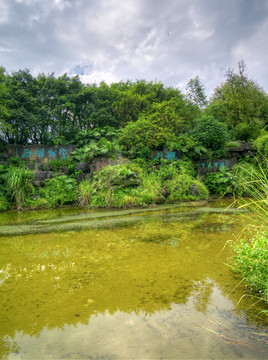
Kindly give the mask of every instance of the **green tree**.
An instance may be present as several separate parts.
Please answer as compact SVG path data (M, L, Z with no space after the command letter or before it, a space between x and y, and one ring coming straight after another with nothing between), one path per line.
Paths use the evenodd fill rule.
M147 147L150 149L154 149L164 147L169 145L169 143L175 142L177 135L186 131L190 125L185 108L187 108L186 103L181 96L178 98L173 98L168 101L163 101L160 103L154 103L148 113L141 114L136 122L129 122L122 131L121 140L125 149L131 152L133 155L138 153L142 148Z
M246 66L243 60L238 63L238 73L235 73L233 70L229 69L226 74L226 82L216 89L210 104L206 110L206 114L215 116L218 119L225 122L232 131L234 138L246 141L254 139L259 135L261 129L268 125L268 97L256 82L248 79L246 72Z
M205 93L205 88L202 84L200 79L197 75L194 79L190 79L187 85L187 99L199 107L199 108L203 108L207 105L207 101Z

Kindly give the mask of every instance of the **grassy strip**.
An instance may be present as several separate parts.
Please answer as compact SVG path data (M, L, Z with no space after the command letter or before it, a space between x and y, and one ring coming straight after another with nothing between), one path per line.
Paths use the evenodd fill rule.
M55 232L76 231L92 229L109 228L121 226L127 226L131 224L138 223L146 218L141 214L142 215L127 216L134 214L132 213L120 211L121 212L114 212L116 215L107 217L107 213L96 214L94 218L90 217L90 219L77 222L66 222L62 221L59 223L55 222L49 223L40 223L20 225L8 225L0 227L0 236L13 236L31 234ZM224 209L218 208L200 208L192 211L176 212L177 213L171 212L148 214L146 220L159 221L164 216L166 221L180 221L199 214L210 213L222 213ZM237 209L228 209L225 213L234 213L239 212ZM100 215L105 215L106 219L100 219ZM119 214L123 214L126 216L119 216ZM161 210L156 208L155 210ZM67 215L66 218L70 218ZM75 218L79 220L79 217ZM87 214L90 215L95 215L93 214Z
M0 236L13 236L33 234L43 233L58 232L77 231L93 229L101 229L117 227L129 225L136 223L144 219L141 215L140 217L137 216L133 217L128 218L124 217L113 219L109 219L85 222L69 223L58 224L49 226L43 225L31 225L9 226L5 226L1 228L0 232Z
M124 216L141 213L147 213L167 210L174 209L179 209L177 203L176 205L162 206L161 205L153 208L137 209L126 210L108 211L98 212L92 213L88 213L77 215L63 216L59 218L55 219L51 219L41 220L36 223L41 224L50 224L66 222L70 222L80 220L85 220L103 218L111 217ZM183 211L188 211L184 209L183 209Z
M59 218L53 219L40 220L35 223L38 224L54 224L59 223L76 221L83 220L96 219L110 217L124 216L136 214L141 213L146 213L157 212L167 210L177 209L181 213L189 212L189 210L185 208L178 208L178 205L172 205L168 206L158 206L154 208L139 209L129 210L124 210L109 212L111 211L94 213L83 214L77 215L63 216ZM200 208L193 211L196 213L221 213L232 214L236 212L240 212L243 211L233 208L226 209L220 208L209 208Z

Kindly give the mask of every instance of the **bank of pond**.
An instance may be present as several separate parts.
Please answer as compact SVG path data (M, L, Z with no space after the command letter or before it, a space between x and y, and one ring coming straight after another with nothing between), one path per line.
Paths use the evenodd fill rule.
M44 210L0 212L0 301L1 305L0 338L0 356L4 359L28 359L32 358L109 359L131 358L135 359L188 358L237 359L263 359L268 348L266 304L256 298L256 294L249 291L247 282L241 282L241 275L233 271L233 249L230 243L235 243L239 235L250 221L243 211L232 205L232 200L219 200L200 206L162 205L144 209L113 210L70 207Z

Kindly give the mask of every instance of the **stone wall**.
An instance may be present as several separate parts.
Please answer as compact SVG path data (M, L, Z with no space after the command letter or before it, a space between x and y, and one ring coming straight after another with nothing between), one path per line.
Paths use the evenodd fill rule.
M19 157L23 159L29 160L28 167L35 172L35 185L43 185L45 180L61 174L68 174L68 169L65 167L60 168L53 172L52 165L48 163L49 160L58 159L66 159L77 147L73 145L56 145L52 146L44 145L31 145L27 146L17 145L7 145L5 152L0 154L0 162L5 163L11 157ZM230 169L237 164L239 158L242 158L248 155L253 157L255 153L250 143L241 144L241 146L227 149L226 157L221 159L205 160L196 161L197 171L200 175L205 175L212 172L218 172L223 167ZM109 165L114 165L127 163L131 162L120 155L115 159L111 159L104 157L95 158L91 163L77 163L76 170L81 172L78 177L78 181L86 177L91 173L95 171L99 171ZM153 151L152 159L157 160L161 159L172 160L176 160L181 158L181 154L176 151L171 151L167 149Z
M15 157L19 157L30 161L47 162L54 159L66 159L70 154L70 153L76 149L75 145L30 145L26 146L22 145L6 145L6 158Z

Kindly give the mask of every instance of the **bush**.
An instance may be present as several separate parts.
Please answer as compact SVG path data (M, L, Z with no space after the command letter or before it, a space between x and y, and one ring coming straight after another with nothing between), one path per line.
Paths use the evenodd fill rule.
M109 165L99 172L94 175L91 184L91 192L90 205L94 207L103 207L118 206L118 200L119 194L117 194L117 198L115 200L115 194L117 190L122 189L133 187L140 185L141 181L135 172L122 165L115 165L113 166Z
M193 179L190 175L186 174L179 174L171 180L167 180L163 185L167 196L167 201L169 202L186 201L195 200L208 199L209 193L206 187L203 183L198 180Z
M228 136L226 124L220 122L216 120L213 116L209 116L203 115L202 117L194 121L194 126L192 132L192 136L203 146L208 149L217 150L223 148L226 142Z
M255 290L263 292L263 295L268 299L268 231L264 232L257 232L254 237L249 240L242 239L240 242L234 245L235 256L234 261L234 270L242 275L244 279L248 281L250 287Z
M240 194L242 190L241 186L239 186L239 182L237 176L231 171L225 168L220 168L219 172L215 173L209 173L206 175L205 184L210 192L214 194L222 196L230 194Z
M4 194L0 193L0 211L4 211L8 209L10 206L10 204L7 198Z
M46 199L48 207L61 206L65 204L69 204L75 201L77 197L77 181L73 178L69 177L65 175L61 175L51 179L47 180L44 188L40 188L40 197Z

